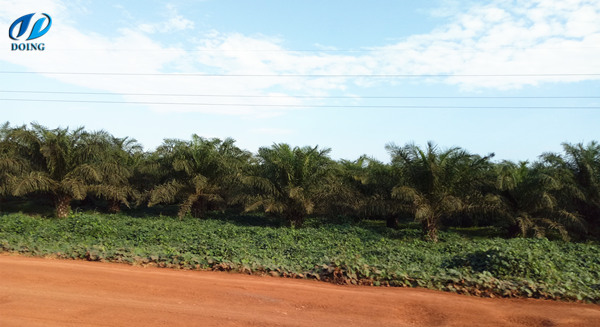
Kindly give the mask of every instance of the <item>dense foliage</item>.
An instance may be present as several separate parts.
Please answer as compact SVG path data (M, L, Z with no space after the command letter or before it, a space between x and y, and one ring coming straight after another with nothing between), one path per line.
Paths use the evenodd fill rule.
M294 226L301 226L305 217L313 212L320 198L325 196L325 191L334 163L327 155L331 149L320 150L316 147L292 148L286 144L276 144L269 148L261 147L258 152L259 164L255 166L254 172L243 179L244 183L249 186L250 190L241 196L241 201L247 204L246 211L250 211L261 208L267 213L281 214Z
M248 273L300 278L310 278L345 284L404 286L411 287L416 286L482 296L527 297L569 300L581 300L600 303L600 246L596 243L572 243L542 239L505 239L494 237L495 229L440 231L437 244L421 240L418 224L409 224L400 229L391 229L372 221L349 224L334 224L311 218L306 221L304 228L296 229L282 227L280 221L259 215L231 216L209 214L208 219L161 217L134 217L122 215L90 214L75 214L66 219L49 219L17 214L0 216L0 250L63 258L125 262L133 264L190 269L230 270ZM486 238L472 236L479 231L487 232Z
M430 142L424 151L412 143L402 147L391 145L386 146L392 155L392 165L399 170L399 182L392 190L392 197L407 204L413 212L416 220L421 222L424 234L429 240L437 241L437 235L440 222L444 215L450 215L464 211L470 206L477 206L486 202L479 196L482 184L485 184L485 172L489 167L488 157L482 158L470 154L459 148L452 148L440 152L435 145Z
M600 239L600 144L594 141L587 144L563 144L564 154L545 153L535 162L492 162L493 155L479 156L457 147L443 149L430 142L423 149L411 143L404 146L387 145L392 161L388 164L364 156L354 161L334 161L329 156L330 149L314 147L292 147L286 144L275 144L270 147L263 147L254 155L236 146L234 139L207 139L194 135L190 141L168 139L153 152L144 152L134 139L115 137L104 131L90 132L82 128L71 130L67 128L50 129L38 124L11 126L7 123L0 127L0 201L25 200L40 204L52 201L57 217L67 217L73 204L86 203L96 209L119 213L123 206L137 209L165 205L177 205L179 218L189 215L200 217L213 210L235 210L239 213L257 211L280 218L291 226L300 227L306 218L312 215L328 218L342 216L357 220L367 219L386 220L388 227L396 228L399 221L407 218L421 222L424 237L435 242L438 238L438 231L446 226L495 226L503 229L508 236L557 238L581 240Z
M161 183L152 187L148 194L149 200L147 205L151 206L161 203L180 203L178 214L180 218L187 214L200 218L205 212L211 209L224 208L227 203L227 199L233 195L232 189L240 182L241 173L251 154L234 146L234 139L227 139L223 141L216 139L208 140L193 134L191 142L176 140L165 140L164 144L156 150L149 161L146 169L153 169L154 174L160 176Z

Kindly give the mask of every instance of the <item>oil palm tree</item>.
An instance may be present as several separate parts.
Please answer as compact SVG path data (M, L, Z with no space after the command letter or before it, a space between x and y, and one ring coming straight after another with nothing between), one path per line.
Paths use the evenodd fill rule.
M497 166L498 174L497 187L502 197L502 203L501 210L510 222L509 231L513 235L518 234L524 237L532 236L539 237L544 237L551 231L558 232L564 241L570 239L569 230L577 229L584 230L584 224L577 212L570 210L564 200L566 196L577 198L584 196L568 181L569 177L561 176L556 169L539 162L531 166L524 162L517 164L505 160Z
M105 151L108 151L107 155L96 165L100 174L100 182L90 186L89 192L108 201L108 211L112 213L116 213L121 211L121 204L130 207L130 200L137 200L139 197L139 193L134 187L131 182L135 167L142 156L142 147L136 140L128 137L122 138L113 137L114 136L107 134L101 136L104 137L107 144Z
M17 149L10 140L10 136L12 129L9 123L7 122L0 126L0 200L7 196L12 195L18 177L24 174L28 166L27 160L18 153Z
M478 204L471 199L476 198L477 188L484 183L483 172L489 168L489 159L492 155L485 157L472 155L460 148L456 147L445 150L441 150L431 142L428 142L427 147L422 149L413 144L407 144L403 148L390 143L386 148L392 156L392 164L399 172L399 180L392 190L392 196L411 209L416 220L421 223L425 238L434 242L438 240L438 231L442 218L473 207Z
M366 217L385 220L387 227L394 228L398 227L399 217L408 214L408 207L391 197L392 191L398 180L397 172L391 165L383 163L373 158L364 155L354 161L342 161L345 174L345 179L347 184L359 194L354 197L359 214Z
M562 143L564 155L549 153L542 155L544 162L552 167L555 174L560 174L565 184L570 185L574 184L582 195L571 202L572 210L577 211L585 218L592 234L596 236L600 236L600 143L593 141L585 145L581 143L576 144Z
M49 129L33 122L30 129L24 126L11 129L8 136L11 146L19 157L27 159L27 168L25 172L15 177L11 186L11 195L20 196L36 192L48 193L52 196L55 204L56 216L62 218L67 217L70 211L70 206L73 199L83 200L92 186L102 182L101 163L108 155L106 137L107 133L101 132L90 133L81 128L71 130L67 128Z
M268 213L272 213L283 216L293 227L301 227L306 216L314 212L315 208L328 194L328 184L335 164L328 155L331 150L314 147L291 147L287 144L275 144L270 147L261 147L258 152L258 164L254 166L255 170L250 176L244 177L243 182L251 188L246 193L237 198L246 204L246 211L261 209Z
M153 188L148 195L150 207L160 203L180 203L180 208L178 214L180 218L190 213L195 217L200 217L209 209L221 208L228 202L231 195L231 190L239 179L250 156L248 152L237 147L234 140L230 138L222 140L216 138L208 139L193 135L191 141L171 140L165 140L164 144L158 148L150 166L163 171L162 176L158 173L161 183Z

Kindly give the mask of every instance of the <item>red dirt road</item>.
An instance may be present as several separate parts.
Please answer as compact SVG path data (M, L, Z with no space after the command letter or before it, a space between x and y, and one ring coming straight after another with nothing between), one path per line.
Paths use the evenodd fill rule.
M0 255L0 326L419 326L600 326L600 306L536 300L485 299L418 289L338 286L321 282L213 272L205 272L136 267L119 264L62 260Z

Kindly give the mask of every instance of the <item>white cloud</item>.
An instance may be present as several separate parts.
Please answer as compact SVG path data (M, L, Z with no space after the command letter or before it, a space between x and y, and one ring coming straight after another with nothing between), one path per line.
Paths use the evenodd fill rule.
M10 53L8 41L0 45L0 61L20 65L31 71L159 73L174 71L188 73L245 74L277 75L282 74L457 74L508 74L581 73L600 72L600 2L580 0L538 0L513 2L492 1L485 5L475 5L460 14L449 23L426 34L414 35L394 44L373 48L369 51L360 53L302 52L286 50L283 39L262 35L246 35L239 33L221 33L217 31L196 37L193 49L165 45L158 41L155 33L193 28L194 23L177 12L174 7L167 7L166 21L129 28L115 28L117 37L84 32L69 19L70 7L57 0L36 1L36 8L52 13L54 21L51 32L44 37L48 49L43 53ZM85 75L47 75L56 80L92 89L120 93L158 93L220 95L267 95L273 92L296 94L326 95L334 91L346 90L352 85L368 87L391 81L382 79L268 77L93 76ZM127 101L215 103L219 105L150 106L157 111L191 111L250 116L271 116L292 108L286 106L308 104L307 99L272 97L259 98L135 96L125 95ZM467 89L489 88L508 89L549 82L564 82L599 78L595 76L525 77L455 77L424 79L428 83L448 83ZM0 22L7 25L27 11L29 6L20 2L0 0ZM263 108L252 105L269 104Z
M0 22L8 27L14 20L24 15L32 12L32 8L36 8L35 12L54 13L66 13L67 7L62 2L51 0L41 0L33 2L23 1L0 0L0 8L2 8L0 15Z
M152 34L153 33L167 33L177 31L181 31L194 28L194 22L186 18L180 14L174 6L170 4L166 6L167 12L166 11L167 18L165 21L154 23L144 23L139 25L138 29L143 32Z
M552 74L587 73L600 71L600 61L592 58L600 58L600 49L598 41L600 33L600 2L571 0L568 4L558 0L544 0L542 1L520 1L516 3L503 1L494 1L486 5L477 5L457 17L454 22L446 25L427 34L415 35L402 42L378 49L382 67L386 67L389 72L411 74ZM599 79L599 76L564 76L500 77L478 78L457 76L445 79L446 83L457 84L466 89L483 88L509 89L549 82L565 82L589 79ZM397 49L412 49L402 52Z

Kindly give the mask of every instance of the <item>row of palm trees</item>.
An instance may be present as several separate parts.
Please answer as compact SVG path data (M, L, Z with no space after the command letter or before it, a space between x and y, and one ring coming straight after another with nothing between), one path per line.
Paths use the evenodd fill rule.
M134 139L115 137L104 131L91 132L81 128L76 129L62 128L50 129L38 124L15 126L6 123L0 127L0 197L21 197L32 193L45 194L53 199L57 217L68 217L72 201L93 197L106 200L108 212L118 212L124 207L166 204L179 204L179 217L187 216L202 217L206 211L232 208L247 211L260 211L280 217L293 226L301 226L308 215L384 219L389 227L397 227L399 219L410 217L421 223L424 236L436 242L439 229L448 224L494 224L504 227L511 235L532 236L560 235L564 239L571 237L599 237L600 231L600 144L563 144L564 154L546 153L535 163L492 162L493 154L485 156L474 155L458 147L442 149L431 142L422 148L413 144L385 146L392 158L389 164L365 156L353 161L334 161L329 156L330 149L315 147L292 147L284 143L258 149L257 155L241 149L230 139L206 139L193 134L190 141L167 139L154 152L145 152Z

